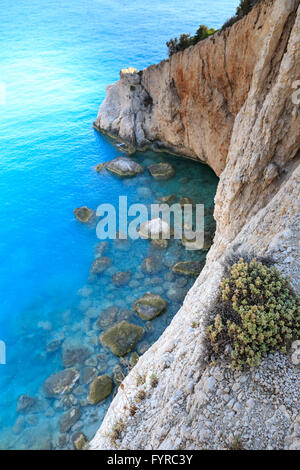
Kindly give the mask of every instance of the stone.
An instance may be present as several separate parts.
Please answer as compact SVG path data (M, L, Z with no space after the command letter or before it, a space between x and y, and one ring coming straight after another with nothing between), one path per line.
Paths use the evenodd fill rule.
M143 320L152 320L162 313L166 308L167 304L165 300L161 298L158 294L146 293L134 303L133 308Z
M121 177L129 177L135 176L143 172L143 170L142 166L133 160L124 156L120 156L107 163L106 164L106 169L112 173L113 173Z
M109 247L109 243L106 241L102 241L96 245L95 250L96 255L102 256L104 253L108 251Z
M24 394L23 394L18 397L17 406L17 412L26 412L30 410L37 402L37 399L28 395Z
M102 256L97 258L96 258L92 264L90 271L93 274L100 274L106 270L110 265L111 267L112 262L111 258Z
M46 352L48 353L52 353L58 350L61 345L62 341L61 339L57 339L59 340L54 340L48 343L46 347Z
M90 367L88 366L83 369L82 376L84 384L89 384L96 376L98 372L96 367Z
M101 375L103 376L99 376L94 379L90 386L88 398L89 403L94 404L96 404L102 401L106 398L111 394L112 390L113 383L111 377L108 375Z
M159 250L167 249L168 247L168 243L169 243L167 239L155 239L151 240L151 247L152 247Z
M184 275L193 276L198 276L203 268L203 264L197 261L182 261L174 264L172 268L172 272Z
M95 170L99 173L102 171L105 166L105 163L99 163L101 164L97 164L95 167Z
M151 175L157 180L167 180L171 178L175 175L175 170L173 166L171 164L167 163L160 163L148 166L148 169Z
M167 195L169 196L165 196L157 197L157 199L158 201L164 204L168 204L170 205L174 203L175 203L176 199L176 196L174 195Z
M55 397L55 396L63 394L71 391L79 379L80 375L77 369L72 368L68 368L61 371L57 373L52 374L45 380L44 385L44 389L47 396Z
M100 340L103 345L111 349L112 353L122 357L132 351L142 336L144 331L142 327L129 323L126 321L122 321L111 328L100 336Z
M160 218L155 218L145 222L140 225L139 230L140 235L142 238L146 238L159 239L159 238L168 239L170 238L170 231L171 233L170 225L165 221Z
M94 213L93 212L92 210L85 206L74 209L74 213L75 215L77 220L83 223L87 223L92 217Z
M61 433L64 433L69 431L72 427L80 418L81 413L79 408L78 407L74 407L62 414L59 420L59 428Z
M129 283L129 282L131 278L131 271L119 271L113 275L111 279L114 285L119 286L117 287L124 286Z
M131 368L135 366L137 363L139 359L139 356L137 352L133 352L130 358L130 359L129 363Z
M182 197L179 201L179 203L181 206L188 205L194 205L194 200L189 197Z
M142 270L146 273L151 274L158 273L162 268L161 259L156 256L147 256L143 261L142 266Z
M68 368L73 366L82 364L91 354L91 350L90 349L86 347L67 346L63 348L62 357L62 362L64 366Z
M88 439L87 438L84 434L80 432L77 432L72 435L72 438L71 438L75 449L78 450L83 450L87 443L88 443Z
M101 329L105 328L112 325L115 322L119 309L117 306L110 306L103 310L96 323L97 327Z

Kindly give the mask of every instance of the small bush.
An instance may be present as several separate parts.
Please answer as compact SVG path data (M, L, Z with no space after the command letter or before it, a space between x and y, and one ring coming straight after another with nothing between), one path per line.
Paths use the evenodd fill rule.
M216 32L216 30L212 28L210 29L204 25L200 25L200 26L193 37L189 34L181 34L179 39L176 37L169 40L166 44L169 52L169 57L175 53L183 50L193 45L194 45L210 36Z
M228 268L228 275L222 279L220 293L213 310L215 316L213 321L207 328L208 339L214 353L225 354L227 344L230 346L232 367L241 370L246 366L254 367L260 364L262 358L268 354L277 351L285 353L293 340L300 338L300 297L295 294L290 285L289 279L281 276L278 270L273 267L267 266L255 259L247 262L242 258Z

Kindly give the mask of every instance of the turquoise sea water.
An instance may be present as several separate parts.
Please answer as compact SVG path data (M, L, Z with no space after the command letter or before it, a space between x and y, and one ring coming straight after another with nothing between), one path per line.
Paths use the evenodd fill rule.
M102 202L117 203L119 195L127 195L130 202L155 202L157 196L172 194L191 197L194 201L205 203L208 228L213 231L212 209L217 179L211 170L203 165L163 154L136 154L134 158L146 168L148 164L160 161L169 161L176 167L176 175L171 181L155 183L147 172L132 180L120 180L109 174L96 174L94 165L120 155L120 151L91 127L105 94L105 86L118 79L119 69L129 66L143 68L166 57L165 41L182 32L194 32L202 23L217 28L234 12L239 0L158 1L100 0L21 0L17 2L2 0L0 15L1 24L0 47L0 89L6 93L0 100L0 258L0 340L5 341L7 349L7 365L0 365L0 448L57 448L59 435L57 421L70 404L44 398L42 383L52 373L62 369L61 351L69 344L89 348L91 364L96 356L98 373L112 373L119 360L99 345L97 339L100 331L94 324L104 308L114 305L122 310L118 317L146 327L146 331L137 349L140 354L158 338L180 306L183 297L193 281L169 275L169 265L176 260L205 258L197 252L187 252L174 241L167 252L159 255L163 262L161 272L151 276L142 274L141 263L151 252L148 241L139 241L122 248L112 241L106 254L112 258L113 264L109 271L97 280L90 278L89 271L98 242L94 228L77 223L73 213L75 207L86 205L94 209ZM97 406L85 406L88 386L81 382L72 398L81 411L81 418L69 432L61 446L72 448L71 436L78 429L91 438L99 426L111 398ZM169 301L167 312L146 326L130 309L133 301L147 290L159 293L168 300L167 293L172 288L176 290L178 299ZM111 282L111 274L126 269L131 271L136 287L113 288ZM26 413L16 413L18 395L25 393L37 397L39 402ZM49 347L55 340L59 346L55 351L49 353Z

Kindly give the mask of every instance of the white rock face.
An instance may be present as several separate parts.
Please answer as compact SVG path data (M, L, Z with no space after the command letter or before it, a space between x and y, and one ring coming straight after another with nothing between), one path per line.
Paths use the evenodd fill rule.
M285 275L290 275L295 289L300 288L299 217L300 156L300 107L292 102L293 83L300 78L300 0L262 1L248 16L214 39L206 41L144 71L141 85L135 72L130 77L137 82L142 94L144 85L153 98L155 110L144 113L144 138L152 140L151 130L157 125L156 134L182 151L207 161L221 176L215 200L216 236L205 267L186 297L182 307L158 341L144 354L123 382L126 395L121 389L114 399L98 432L90 444L91 449L220 449L229 447L239 439L247 449L299 449L300 435L300 369L293 364L289 355L274 354L265 359L259 367L247 372L234 372L225 365L207 365L204 327L210 307L215 299L224 270L223 260L228 254L245 252L275 258L277 268ZM132 110L136 104L129 96L122 77L113 94L119 106L114 115L118 117L128 109L121 104L127 102ZM146 399L138 402L136 415L129 417L128 400L135 400L141 388L146 392ZM174 105L174 120L181 131L174 137L174 125L167 131L165 125L169 116L171 95ZM126 426L115 443L109 437L113 427L121 417ZM99 114L98 121L103 127L103 109L108 107L107 100ZM179 81L187 85L184 99L178 85ZM129 127L128 132L136 139L136 126ZM145 384L137 385L137 377L146 376ZM136 119L137 114L128 113L127 121ZM204 111L206 93L210 111ZM214 74L209 72L212 65L219 64ZM120 135L121 125L115 124L115 132ZM152 386L153 373L158 382L156 387ZM184 100L186 108L176 105ZM199 73L206 76L199 81ZM180 90L178 99L174 89ZM194 132L194 121L199 131ZM119 92L123 86L124 98Z

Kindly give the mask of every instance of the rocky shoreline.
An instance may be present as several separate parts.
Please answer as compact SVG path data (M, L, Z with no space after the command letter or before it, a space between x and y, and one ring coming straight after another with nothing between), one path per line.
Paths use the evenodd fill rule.
M216 234L204 268L186 297L183 305L158 341L142 356L124 380L121 388L114 399L97 434L87 448L94 449L216 449L231 448L260 449L300 449L300 369L291 360L292 350L287 355L276 353L265 358L259 367L243 372L233 371L221 362L207 364L207 348L205 340L205 329L210 309L216 298L225 267L224 262L228 256L242 254L271 257L284 277L289 275L294 289L299 292L300 281L299 224L299 167L300 129L299 106L292 101L293 85L300 75L300 1L263 0L247 16L223 32L140 72L130 68L121 72L120 80L107 88L107 96L99 111L95 126L137 147L158 142L176 149L177 153L195 157L211 166L220 177L215 203ZM135 406L134 414L128 404Z

